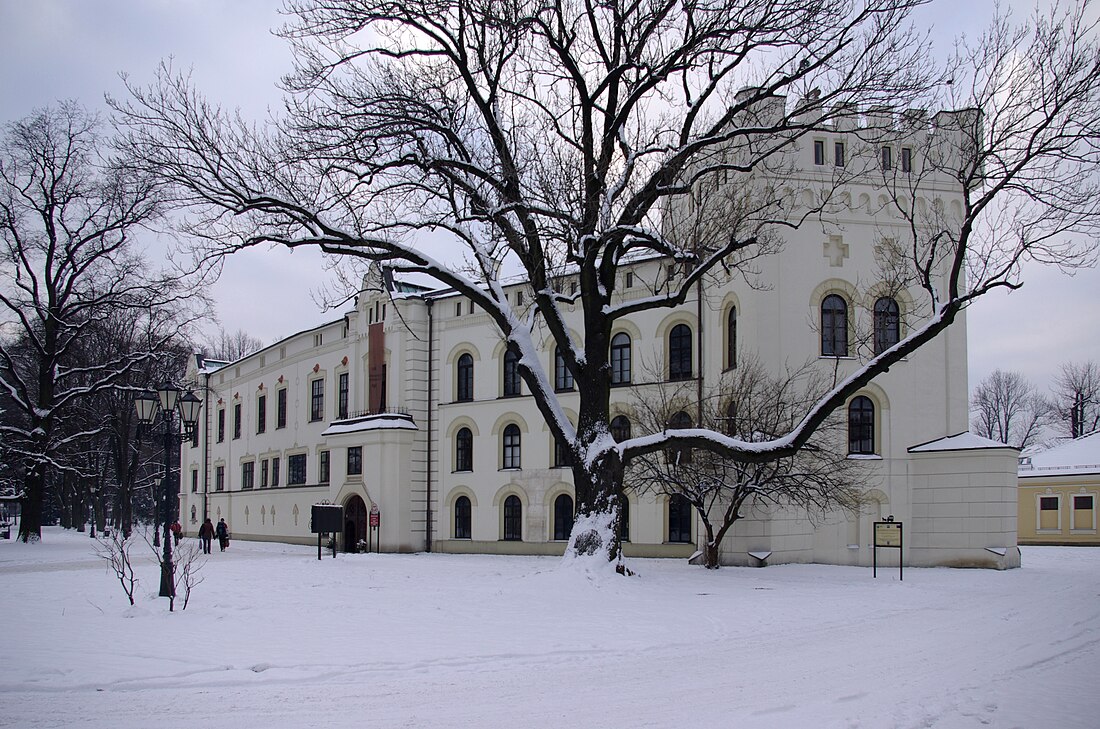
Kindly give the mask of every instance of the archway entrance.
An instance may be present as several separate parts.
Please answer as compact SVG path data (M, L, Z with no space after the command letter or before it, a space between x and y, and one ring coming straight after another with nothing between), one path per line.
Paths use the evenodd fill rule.
M351 553L358 552L357 546L360 541L366 539L367 529L367 518L368 510L362 498L357 495L352 495L345 504L344 512L345 518L344 541L344 551Z

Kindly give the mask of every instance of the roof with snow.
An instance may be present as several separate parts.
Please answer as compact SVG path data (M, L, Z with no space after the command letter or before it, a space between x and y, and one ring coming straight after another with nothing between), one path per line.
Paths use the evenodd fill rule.
M1100 473L1100 429L1044 451L1021 458L1018 473L1021 478L1089 474Z
M1017 449L1000 442L968 432L963 432L910 447L906 450L911 453L971 450L1000 449L1010 448Z
M334 422L321 434L326 437L330 436L377 430L395 429L418 430L417 426L410 415L399 413L380 413Z

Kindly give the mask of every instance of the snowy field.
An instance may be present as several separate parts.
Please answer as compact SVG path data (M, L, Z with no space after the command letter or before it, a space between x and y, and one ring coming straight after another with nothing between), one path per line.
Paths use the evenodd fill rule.
M876 729L930 727L1097 728L1100 716L1100 548L1024 548L1024 569L1004 572L908 568L901 583L895 571L823 566L788 566L708 572L679 561L632 560L637 577L592 576L548 558L431 555L342 555L317 562L315 548L235 542L228 552L211 554L187 611L170 614L159 598L156 564L141 551L139 599L132 608L85 536L50 528L39 546L0 541L0 726L21 727L442 727L835 727Z

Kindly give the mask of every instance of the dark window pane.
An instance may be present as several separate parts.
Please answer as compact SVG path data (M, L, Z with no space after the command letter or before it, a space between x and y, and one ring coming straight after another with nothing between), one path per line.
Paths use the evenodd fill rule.
M847 356L848 352L847 315L847 302L841 297L835 294L824 297L821 307L821 353L825 356Z
M513 350L510 349L506 351L504 358L504 371L503 394L506 398L520 395L520 377L518 364L519 360L518 354Z
M278 390L277 397L277 419L276 428L282 428L286 427L287 421L287 390L285 388Z
M1059 507L1059 501L1058 497L1040 497L1040 510L1045 511L1057 511Z
M555 365L554 369L555 387L555 391L568 391L574 389L574 381L573 374L568 368L559 346L555 350Z
M1074 496L1073 508L1076 510L1092 510L1094 502L1092 495L1087 495L1081 496Z
M347 448L347 475L362 475L362 446L356 446Z
M573 500L569 495L561 494L555 499L554 506L554 539L559 541L568 540L572 531L574 516L574 509Z
M737 365L737 311L735 307L731 307L727 317L727 341L726 364L727 368L735 368Z
M457 369L456 374L457 380L456 397L457 401L473 401L473 378L474 370L473 359L471 355L467 353L460 356L457 363Z
M628 335L620 332L612 338L610 350L611 368L611 383L617 385L631 383L631 341Z
M471 539L471 534L472 511L470 499L465 496L460 496L455 503L455 513L454 538L459 539Z
M673 543L691 543L691 525L692 509L690 504L685 497L679 494L675 494L669 498L668 508L669 530L668 542Z
M504 429L503 436L503 451L502 468L521 468L521 436L519 427L514 424L510 424Z
M874 442L874 407L872 401L865 396L857 396L851 401L848 411L849 453L854 454L871 454L875 453Z
M522 540L522 506L518 497L514 495L509 495L504 502L504 533L503 538L507 541L518 541Z
M344 419L348 417L349 399L349 377L348 373L340 373L338 380L338 411L337 418Z
M620 415L611 420L610 426L612 437L618 442L625 441L631 437L631 425L629 420L626 416Z
M473 471L472 456L472 433L470 429L464 427L459 430L455 440L456 446L455 471Z
M874 307L874 335L875 355L879 354L893 346L899 341L900 329L900 321L899 308L894 298L882 297L877 300Z
M692 378L692 330L686 325L680 324L673 327L669 335L669 379L674 381Z
M311 382L311 409L310 422L322 420L324 416L324 379L316 379Z

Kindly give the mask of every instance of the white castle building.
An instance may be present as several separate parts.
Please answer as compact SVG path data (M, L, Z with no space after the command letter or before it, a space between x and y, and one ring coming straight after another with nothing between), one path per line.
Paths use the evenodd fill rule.
M287 338L233 363L193 360L188 377L204 400L203 418L194 440L181 449L181 523L193 534L205 516L227 519L235 538L310 543L310 506L324 501L344 506L346 526L337 544L347 550L366 540L370 510L378 511L377 545L382 550L560 555L564 549L574 513L571 476L489 317L458 293L390 281L385 292L364 290L344 317ZM792 509L751 509L722 543L722 563L739 565L790 562L871 565L873 522L890 515L905 525L905 564L1017 567L1017 451L969 434L966 323L962 316L947 331L852 398L847 411L850 455L866 462L868 506L859 513L804 514ZM889 346L920 322L919 292L877 285L882 241L901 220L891 217L875 186L854 175L837 190L838 209L825 227L816 222L785 231L782 251L758 262L767 287L751 286L740 277L707 281L679 309L652 311L618 322L611 344L618 428L629 426L637 399L668 381L690 382L700 397L712 395L742 352L776 365L813 359L841 376L858 366L860 348ZM687 557L697 550L700 532L693 513L675 498L630 491L628 482L623 554L630 556ZM930 127L914 126L911 144L867 145L848 129L804 139L794 151L802 180L833 179L837 168L863 154L904 174L917 164L924 137L946 127L952 116L940 115ZM621 268L618 292L624 299L646 296L666 262L643 259ZM918 206L957 211L960 191L943 179L921 186ZM556 361L554 340L543 336L542 361L569 413L572 381ZM523 310L532 296L522 280L506 287L511 305ZM880 563L896 563L897 550L880 550Z

